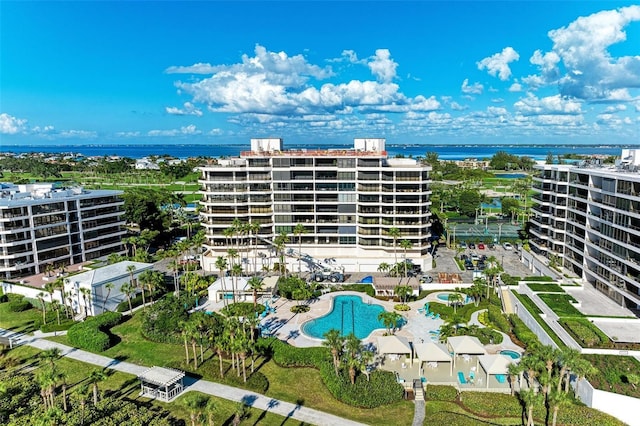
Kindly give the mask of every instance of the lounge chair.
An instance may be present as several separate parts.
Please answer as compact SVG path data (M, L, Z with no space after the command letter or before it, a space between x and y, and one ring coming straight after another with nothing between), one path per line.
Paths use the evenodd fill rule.
M458 379L461 384L467 384L467 381L465 377L463 372L461 371L460 371L456 374L458 375Z

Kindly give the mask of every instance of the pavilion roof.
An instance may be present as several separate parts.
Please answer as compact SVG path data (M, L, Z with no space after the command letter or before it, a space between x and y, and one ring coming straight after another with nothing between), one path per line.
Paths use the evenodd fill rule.
M185 376L184 372L178 370L162 367L155 366L146 370L138 376L139 379L145 382L153 384L159 386L169 386L181 380Z

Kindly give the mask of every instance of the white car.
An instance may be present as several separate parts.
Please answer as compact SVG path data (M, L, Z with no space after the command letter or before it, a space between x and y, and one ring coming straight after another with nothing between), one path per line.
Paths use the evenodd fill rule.
M503 248L506 250L513 250L513 245L511 243L507 242L503 243Z

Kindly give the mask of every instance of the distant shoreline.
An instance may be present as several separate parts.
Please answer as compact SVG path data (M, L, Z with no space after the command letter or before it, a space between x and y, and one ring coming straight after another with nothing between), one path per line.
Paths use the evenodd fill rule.
M562 145L528 144L524 145L510 144L476 144L472 145L448 144L421 145L417 144L387 144L387 151L390 157L400 156L411 157L425 156L427 152L436 152L441 160L462 160L468 158L474 158L479 159L490 158L498 151L504 151L517 156L528 156L536 160L543 160L551 152L554 156L568 154L619 156L623 148L635 148L640 149L640 145L615 144L583 145L568 144ZM100 156L118 156L138 159L154 155L158 156L167 155L178 158L199 157L225 157L238 156L240 152L250 150L250 144L245 144L218 146L201 144L136 144L124 145L102 144L92 144L90 145L4 145L0 147L0 154L28 154L32 153L78 155L87 157ZM308 148L339 149L352 148L351 144L298 144L294 145L285 145L285 149L303 149Z

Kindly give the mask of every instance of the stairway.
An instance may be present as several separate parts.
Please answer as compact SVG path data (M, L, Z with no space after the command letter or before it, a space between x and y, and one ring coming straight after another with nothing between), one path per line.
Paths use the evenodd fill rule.
M513 307L511 301L511 296L507 287L502 287L501 292L502 306L503 310L506 314L510 314L514 313Z
M424 392L421 380L415 379L414 380L414 386L413 384L414 392L414 397L415 401L424 401Z

